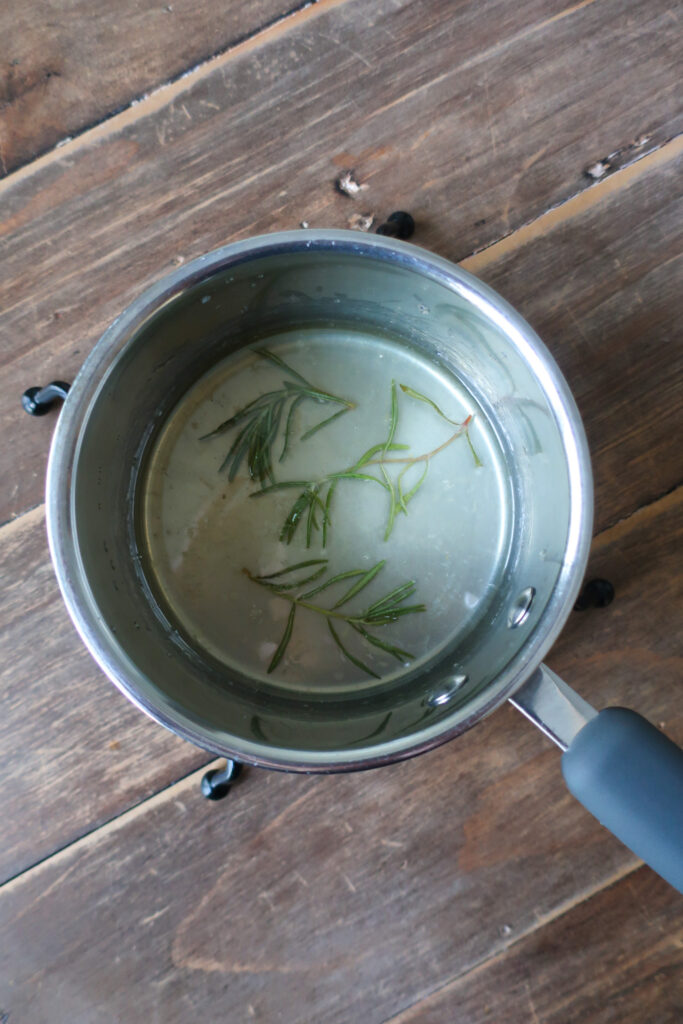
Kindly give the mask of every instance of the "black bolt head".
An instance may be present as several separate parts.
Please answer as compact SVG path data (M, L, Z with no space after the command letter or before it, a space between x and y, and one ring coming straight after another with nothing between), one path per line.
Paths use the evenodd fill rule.
M584 586L573 608L578 611L584 610L590 607L605 607L612 603L614 599L615 593L614 587L608 580L600 578L596 578L588 581Z
M380 225L377 229L376 233L382 235L398 238L402 240L407 240L414 234L415 228L415 223L413 217L408 213L404 211L395 211L389 215L386 222Z

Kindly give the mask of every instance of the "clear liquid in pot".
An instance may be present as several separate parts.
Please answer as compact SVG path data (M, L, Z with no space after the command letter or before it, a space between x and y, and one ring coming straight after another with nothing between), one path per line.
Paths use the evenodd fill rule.
M267 671L287 624L292 603L251 581L244 572L264 576L308 559L327 559L327 576L386 562L370 584L339 611L356 614L408 579L417 585L407 604L423 603L427 609L374 629L376 636L414 656L403 663L368 643L340 618L333 623L347 649L388 683L449 648L485 616L508 557L511 530L510 489L502 452L487 418L463 384L404 343L359 330L314 327L287 331L270 337L223 360L191 387L169 416L154 445L143 482L141 506L143 561L160 604L188 643L244 676L286 689L313 693L360 692L378 681L344 656L330 633L325 616L299 606L283 659L271 673ZM384 540L390 504L388 492L370 481L341 480L335 489L326 548L318 529L306 548L306 521L301 522L290 545L280 539L283 524L301 488L252 497L260 485L249 477L245 461L232 483L221 465L237 434L235 429L217 437L200 439L249 402L295 378L257 353L264 346L319 389L356 403L354 408L304 441L301 435L340 407L302 400L293 417L290 449L281 463L285 417L272 448L275 480L313 481L349 467L369 448L388 439L393 381L428 397L452 420L461 423L471 416L468 434L482 466L477 465L464 433L430 458L426 479L403 513L398 510L389 539ZM383 458L412 458L435 450L457 432L432 407L397 388L398 420L394 442L410 445L408 451L387 452ZM355 579L321 592L313 601L330 609ZM424 460L409 468L402 481L406 494L424 470ZM394 482L404 463L386 463L384 468ZM376 463L362 471L382 476ZM324 582L325 576L302 588L302 592Z

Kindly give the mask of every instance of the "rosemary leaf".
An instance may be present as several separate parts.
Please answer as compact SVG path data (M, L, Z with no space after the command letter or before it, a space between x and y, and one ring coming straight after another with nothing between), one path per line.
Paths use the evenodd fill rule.
M396 481L397 499L400 510L407 515L407 503L404 496L402 486L403 478L407 471L411 468L410 465L406 465L399 473Z
M279 460L281 462L283 461L287 453L289 447L293 417L296 410L300 404L304 401L305 397L304 395L300 395L291 404L287 418L286 424L282 451Z
M253 582L258 582L263 586L277 594L298 589L307 584L313 582L318 579L327 571L324 565L309 575L290 583L276 583L271 581L250 577Z
M308 439L325 426L342 416L350 411L350 406L339 410L307 431L301 436L301 440L303 441Z
M457 426L461 424L447 417L435 402L426 396L418 392L412 388L403 384L399 385L403 392L411 397L421 401L432 407L442 419L451 424Z
M322 545L325 549L327 542L328 531L331 525L331 521L330 512L332 500L337 484L337 480L333 480L329 485L326 497L323 517L322 532Z
M261 577L252 577L252 580L260 581L263 580L273 580L281 575L286 575L290 572L295 572L299 569L307 569L309 565L328 565L328 558L308 558L303 562L297 562L296 565L289 565L284 569L280 569L275 572L269 572Z
M273 396L279 394L279 392L267 392L254 399L232 416L221 423L215 429L208 433L200 436L199 440L209 439L225 432L230 429L247 416L253 412L254 406L265 404Z
M309 503L307 520L306 537L306 547L310 548L314 528L317 528L317 523L315 518L316 500L315 502L316 495L312 494L312 492L307 492L312 495Z
M296 612L296 604L292 603L291 609L288 618L283 635L270 663L266 672L271 673L275 669L281 660L285 652L291 638Z
M228 465L232 461L238 465L248 450L251 442L251 437L257 425L256 423L248 423L238 434L230 450L218 470L223 471ZM231 466L229 473L229 480L234 479L234 474Z
M385 480L390 496L390 507L388 520L384 536L384 541L388 540L391 534L393 528L397 506L397 503L393 484L383 464L380 464L380 468Z
M297 392L303 396L313 399L320 403L332 402L337 404L341 404L346 407L346 411L355 407L354 403L348 401L337 397L329 393L313 387L309 384L304 385L291 382L292 381L284 381L283 384L285 389L290 392Z
M273 573L265 575L253 576L246 569L245 571L254 581L259 582L272 579L315 565L320 565L327 566L328 560L319 558L320 559L309 559L295 564Z
M414 655L395 646L370 633L357 623L351 623L352 627L368 642L392 655L397 660L403 664L413 659Z
M249 496L251 498L256 498L276 491L293 488L307 488L311 486L311 482L302 480L293 480L289 481L284 481L265 486L257 491L252 492Z
M378 484L388 490L386 483L373 475L354 472L341 472L331 474L326 478L333 480L348 479L352 479L376 482Z
M293 369L278 356L265 348L256 349L257 354L273 363L303 383L304 385L309 386L309 382L301 375Z
M378 611L388 605L395 604L399 604L414 593L416 586L414 581L409 581L397 587L383 598L371 605L366 614L371 614Z
M483 464L474 448L470 437L469 430L466 430L465 434L468 445L473 456L476 468L481 468Z
M334 584L346 579L360 576L365 574L365 570L352 570L338 574L312 590L298 596L300 601L307 600L326 589Z
M402 479L404 475L411 467L410 465L406 466L400 473L397 479L398 500L402 511L407 515L407 504L415 495L426 479L429 467L429 460L425 460L423 471L416 483L408 492L404 494L402 488Z
M392 381L391 388L391 404L390 425L389 434L383 449L384 453L389 449L393 441L398 422L398 398L395 381Z
M352 586L346 594L332 606L333 610L337 609L347 602L368 585L371 581L383 567L385 564L385 560L382 560L364 574L362 578Z
M399 608L392 607L370 615L366 615L362 617L355 617L355 621L362 621L368 624L377 625L388 624L395 621L403 615L417 613L426 611L426 606L422 604L419 605L407 606Z
M289 544L291 543L296 532L298 524L311 502L311 492L307 489L297 498L289 513L286 518L280 534L280 541Z
M363 454L354 465L353 469L358 469L365 465L376 455L381 452L396 451L402 450L407 451L410 445L393 443L386 444L386 442L374 445Z
M345 657L357 667L364 671L371 676L378 679L381 678L380 675L355 656L345 647L335 629L331 620L328 618L328 628L335 642Z

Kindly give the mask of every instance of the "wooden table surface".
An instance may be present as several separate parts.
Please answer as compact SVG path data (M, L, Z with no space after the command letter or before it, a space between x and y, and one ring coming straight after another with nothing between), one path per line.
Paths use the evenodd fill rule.
M564 791L557 750L508 706L458 740L418 759L375 772L331 777L295 777L251 769L223 804L203 801L197 787L210 758L144 718L113 689L85 652L60 602L44 530L44 468L55 416L29 421L17 403L27 385L73 376L106 325L145 287L192 257L240 237L300 225L346 227L354 215L409 209L418 223L414 241L471 270L509 299L541 334L566 375L585 420L596 474L596 524L590 571L613 581L617 596L610 608L574 613L547 661L595 705L631 704L683 742L681 687L681 399L680 158L680 27L675 6L660 0L479 0L321 0L291 8L292 0L172 0L28 1L0 8L1 421L0 514L2 672L1 755L0 1021L9 1024L308 1022L312 1024L604 1024L662 1024L683 1020L683 909L680 897L607 833ZM356 200L335 191L336 175L350 167L366 187Z

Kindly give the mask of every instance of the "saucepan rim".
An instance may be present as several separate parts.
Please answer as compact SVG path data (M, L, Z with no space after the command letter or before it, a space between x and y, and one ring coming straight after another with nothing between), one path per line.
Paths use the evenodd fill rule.
M193 260L146 289L105 331L80 369L57 423L48 462L46 506L49 546L62 595L79 634L97 663L117 688L143 712L178 735L208 751L266 767L305 772L333 772L375 767L422 753L462 733L509 698L535 670L560 633L576 599L588 556L592 533L593 491L589 453L583 426L573 396L554 359L530 325L492 289L456 265L417 246L396 240L345 230L306 229L262 235L227 245ZM454 723L447 718L411 735L339 757L338 752L303 751L295 758L275 753L272 748L237 739L229 749L219 737L181 713L158 709L136 686L136 667L115 643L89 597L78 552L73 501L72 473L91 409L106 374L118 355L151 318L181 294L236 264L275 254L324 250L393 262L438 282L469 301L499 326L532 370L546 396L563 442L569 480L569 519L564 558L553 592L538 620L503 671L468 704L468 714Z

